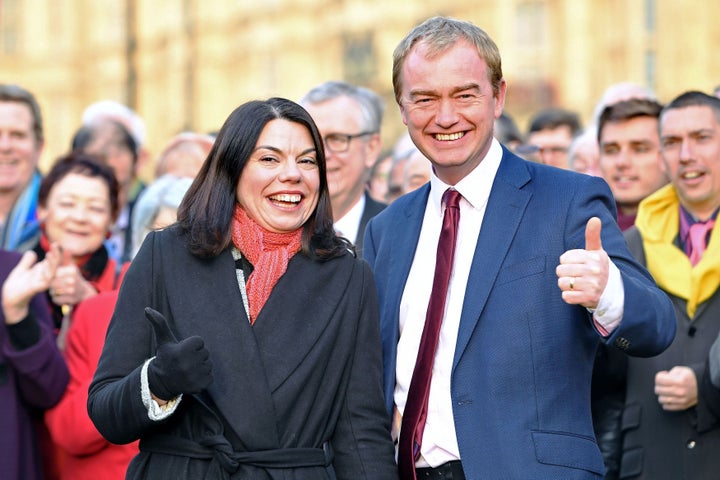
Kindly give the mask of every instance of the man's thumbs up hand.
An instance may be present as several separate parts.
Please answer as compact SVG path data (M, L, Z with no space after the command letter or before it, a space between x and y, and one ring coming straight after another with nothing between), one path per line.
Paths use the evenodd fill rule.
M586 250L602 250L601 233L602 224L600 219L596 217L591 217L588 221L586 225L585 236Z
M148 379L151 392L161 400L170 400L183 393L193 394L200 392L213 382L212 363L202 338L198 336L192 336L179 342L169 327L165 317L159 312L149 307L145 307L145 316L151 324L157 340L157 347L156 356L150 363L148 367Z
M571 304L577 304L590 308L596 308L608 282L609 268L609 257L602 247L601 234L602 226L601 219L592 216L587 222L585 232L585 249L576 249L565 252L560 258L560 263L555 270L558 277L558 285L562 292L562 297L565 302Z

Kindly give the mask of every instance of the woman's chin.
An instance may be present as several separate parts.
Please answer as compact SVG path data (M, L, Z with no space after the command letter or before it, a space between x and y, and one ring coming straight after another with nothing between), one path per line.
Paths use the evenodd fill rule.
M71 244L62 244L62 250L74 258L79 258L90 254L94 252L99 249L102 244L94 245L94 246Z

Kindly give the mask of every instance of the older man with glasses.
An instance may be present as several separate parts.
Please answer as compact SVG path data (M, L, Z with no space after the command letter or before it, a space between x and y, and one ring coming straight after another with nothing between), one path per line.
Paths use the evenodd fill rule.
M382 99L375 93L365 88L338 81L330 81L319 85L310 90L300 101L314 119L323 137L326 151L327 167L327 177L336 231L355 244L359 257L361 253L365 226L370 219L385 208L385 204L373 200L366 190L368 176L382 149L380 131L384 109Z

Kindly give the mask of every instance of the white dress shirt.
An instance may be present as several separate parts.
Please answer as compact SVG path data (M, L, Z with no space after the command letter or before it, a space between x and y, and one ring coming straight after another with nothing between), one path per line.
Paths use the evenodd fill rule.
M351 209L341 218L334 223L334 227L336 232L349 240L355 245L357 242L357 236L362 215L364 211L366 201L364 193Z
M433 370L428 405L428 410L421 449L421 456L417 463L419 467L436 467L446 462L460 458L452 409L451 390L451 372L466 287L482 222L493 182L502 158L502 148L497 141L493 140L490 150L480 164L454 187L463 197L460 202L460 220L455 254L446 303ZM434 275L436 252L443 218L442 195L449 186L433 174L430 181L431 187L416 251L400 303L399 324L400 335L397 348L396 385L394 393L395 404L400 415L404 410L425 320ZM596 320L603 324L612 323L615 327L621 318L624 299L620 273L611 261L611 273L609 283L597 309ZM607 323L597 318L600 312L609 318Z

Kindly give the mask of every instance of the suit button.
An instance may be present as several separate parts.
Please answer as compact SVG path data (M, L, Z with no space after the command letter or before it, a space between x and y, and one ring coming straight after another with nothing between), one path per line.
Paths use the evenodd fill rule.
M630 341L627 339L623 337L619 337L614 342L616 347L622 350L628 350L630 346Z
M694 449L696 445L696 441L694 440L688 440L686 444L686 448L689 449Z

